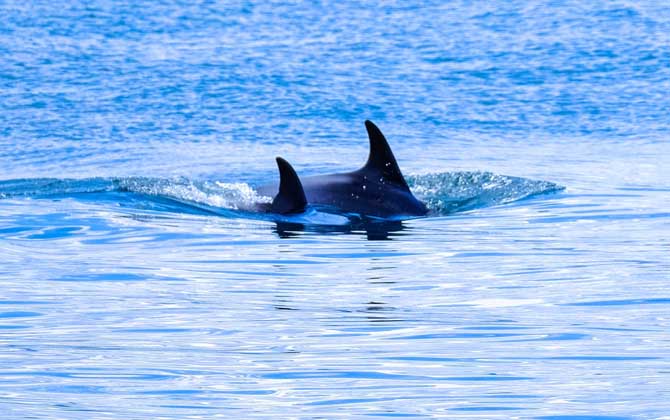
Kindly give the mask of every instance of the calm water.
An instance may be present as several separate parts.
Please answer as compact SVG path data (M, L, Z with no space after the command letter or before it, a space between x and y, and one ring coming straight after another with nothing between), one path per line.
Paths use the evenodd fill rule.
M89 1L54 2L5 0L0 3L0 410L6 419L393 418L670 419L670 8L651 2L441 2L333 3ZM431 217L365 226L341 216L314 211L286 219L244 211L259 198L253 187L276 179L275 155L286 157L304 175L357 168L368 156L364 119L374 120L386 134L413 190L431 207Z

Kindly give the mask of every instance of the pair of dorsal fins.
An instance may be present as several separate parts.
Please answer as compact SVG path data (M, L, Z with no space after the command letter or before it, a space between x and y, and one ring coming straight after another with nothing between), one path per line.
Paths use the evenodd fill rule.
M369 138L370 148L368 159L365 165L354 173L361 176L365 176L371 179L377 179L383 183L388 183L405 190L409 192L409 188L399 168L395 158L385 137L376 125L367 119L365 123ZM276 158L280 176L279 190L273 201L271 207L271 212L282 214L298 213L304 211L307 204L305 193L301 182L295 171L289 163L281 157Z

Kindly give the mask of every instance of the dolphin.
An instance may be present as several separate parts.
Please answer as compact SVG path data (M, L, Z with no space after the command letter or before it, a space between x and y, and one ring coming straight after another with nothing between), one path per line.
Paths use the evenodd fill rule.
M369 138L370 148L368 159L364 166L356 171L299 178L292 166L285 160L280 157L276 158L280 176L280 182L278 190L276 185L264 185L257 189L260 194L272 197L273 191L278 191L267 211L282 214L290 214L303 212L308 204L318 206L327 206L343 213L382 218L394 218L424 216L428 211L426 206L413 195L401 172L387 140L377 126L367 119L365 123Z

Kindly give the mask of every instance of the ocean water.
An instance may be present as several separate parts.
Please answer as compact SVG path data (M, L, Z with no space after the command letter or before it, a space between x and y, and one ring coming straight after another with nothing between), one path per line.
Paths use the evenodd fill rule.
M0 1L0 413L5 419L392 418L606 420L670 418L670 7L659 1L470 2L64 1ZM368 156L364 119L372 119L386 135L413 191L430 207L429 217L371 223L314 209L288 218L249 211L252 203L269 200L253 188L276 179L275 155L289 159L301 176L356 169Z

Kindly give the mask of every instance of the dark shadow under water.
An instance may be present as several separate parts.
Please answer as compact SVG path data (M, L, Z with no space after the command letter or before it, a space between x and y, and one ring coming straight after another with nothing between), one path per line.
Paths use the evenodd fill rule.
M301 223L287 222L276 222L276 227L272 230L281 238L286 239L300 236L305 232L310 232L322 234L344 234L365 235L369 241L392 240L397 237L402 235L398 233L408 228L400 221L388 221L363 219L353 220L350 224L344 225L310 225Z

